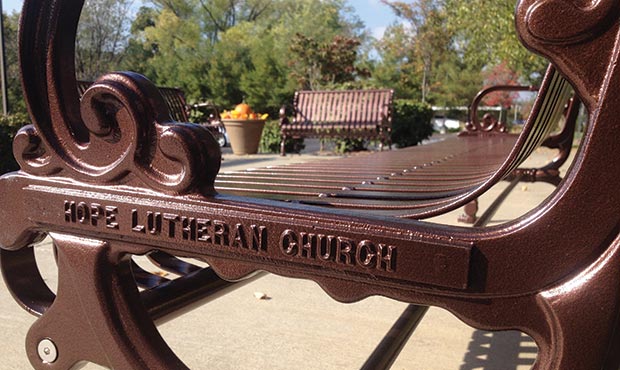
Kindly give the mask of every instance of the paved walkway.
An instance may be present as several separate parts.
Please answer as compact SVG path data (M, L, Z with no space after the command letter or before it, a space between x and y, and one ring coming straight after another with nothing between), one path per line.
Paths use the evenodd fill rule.
M383 297L372 297L353 304L341 304L332 300L313 282L267 275L178 319L160 326L160 331L177 354L193 369L249 370L260 369L317 369L358 369L406 305ZM444 309L431 308L394 365L392 369L422 370L479 369L494 370L529 369L535 360L536 346L530 338L518 332L491 333L470 328ZM2 343L0 369L30 369L24 350L24 337L33 318L18 307L2 283L0 287L0 343ZM545 199L554 190L549 184L526 184L518 186L492 221L499 223L522 215ZM222 171L251 167L261 167L278 163L317 160L329 160L335 156L312 154L290 155L284 158L277 155L257 155L240 157L229 154L224 155ZM50 284L55 285L53 257L49 243L40 249L42 269ZM545 163L554 156L552 151L539 149L527 163L532 166ZM480 199L481 209L485 208L507 184L501 183ZM460 210L429 220L436 223L454 224ZM268 299L257 299L254 293L264 293ZM85 369L100 369L89 364Z

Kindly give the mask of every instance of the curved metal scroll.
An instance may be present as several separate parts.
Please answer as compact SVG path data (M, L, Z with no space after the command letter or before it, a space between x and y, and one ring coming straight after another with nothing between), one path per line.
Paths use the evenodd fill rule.
M525 20L528 25L528 30L530 34L539 40L546 43L556 43L573 44L594 38L607 30L618 17L620 10L620 4L613 0L587 0L577 1L551 0L544 2L540 2L529 8ZM557 17L549 18L548 14L557 14Z
M481 102L488 94L499 91L508 91L512 92L521 91L537 91L539 87L531 86L509 85L495 85L482 90L475 96L470 106L470 111L468 117L468 121L465 126L466 130L465 133L472 132L476 133L481 132L506 132L506 127L495 119L488 119L486 113L481 122L478 118L478 108Z
M21 130L14 141L14 154L23 170L34 175L47 175L61 172L80 181L108 184L144 184L164 192L175 194L191 193L214 194L213 181L219 169L221 155L218 146L210 133L198 125L173 123L164 101L154 85L141 75L128 72L112 73L99 78L85 93L80 103L78 98L73 60L76 30L83 1L32 1L25 4L21 24L21 28L30 29L37 23L37 32L21 32L20 37L20 58L25 95L34 125Z

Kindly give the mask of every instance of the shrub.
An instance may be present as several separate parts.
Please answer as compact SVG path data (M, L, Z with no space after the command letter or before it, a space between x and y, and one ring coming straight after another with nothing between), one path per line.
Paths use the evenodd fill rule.
M18 130L26 123L29 121L27 115L23 114L13 114L15 115L0 116L0 174L12 171L17 171L19 167L13 156L12 145L13 139Z
M367 140L363 139L339 138L335 139L335 146L334 150L338 153L346 153L350 152L363 151L367 150Z
M433 129L431 121L433 116L432 108L427 104L411 100L399 99L394 101L393 111L392 130L391 135L392 143L400 147L404 147L416 145L428 138L432 135Z
M272 120L266 122L263 130L259 147L259 151L262 153L280 153L280 145L281 139L279 121ZM295 139L288 138L285 144L285 151L288 153L300 153L305 147L304 140L303 138Z

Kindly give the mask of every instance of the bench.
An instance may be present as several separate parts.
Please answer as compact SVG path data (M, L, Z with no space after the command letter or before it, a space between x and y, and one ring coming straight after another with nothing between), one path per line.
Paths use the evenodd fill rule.
M381 149L386 142L391 147L391 129L393 90L383 89L369 90L315 91L297 91L294 96L292 107L292 121L288 118L286 110L287 106L283 106L280 111L281 149L281 154L285 156L285 143L288 138L303 138L307 137L330 138L367 139L379 140Z
M266 200L219 193L228 180L218 174L221 153L211 134L199 126L171 122L158 89L138 74L116 73L104 76L85 92L79 106L72 66L75 24L80 16L66 0L25 1L20 37L23 86L34 124L23 129L14 141L14 151L22 170L0 177L1 264L5 282L20 305L38 317L26 337L26 351L33 367L66 369L83 360L118 369L186 369L158 333L155 324L225 289L218 275L230 281L242 280L258 270L315 281L336 300L349 303L376 294L411 303L413 320L428 304L444 308L475 328L498 330L518 329L530 335L540 346L536 369L618 369L620 274L619 206L620 162L613 160L620 149L618 131L620 74L616 44L620 30L616 2L602 1L586 8L553 1L524 0L519 3L516 15L517 28L525 45L547 56L558 68L548 73L522 135L498 135L496 141L472 134L428 146L348 158L329 167L305 167L277 170L285 180L310 171L320 175L300 180L294 188L276 183L276 191L265 185L249 192ZM472 200L494 183L509 175L546 137L571 92L564 77L571 83L591 117L581 148L570 171L550 197L526 215L495 227L462 228L407 219L441 213ZM58 295L54 295L39 276L31 246L49 233L57 251L59 278ZM132 255L148 255L170 270L177 268L183 277L166 282L155 282L139 292L132 269ZM194 257L208 261L208 269L188 268L173 256ZM245 183L274 182L267 169ZM411 180L410 172L421 172L426 181ZM345 177L353 186L338 187ZM369 175L376 179L361 184Z

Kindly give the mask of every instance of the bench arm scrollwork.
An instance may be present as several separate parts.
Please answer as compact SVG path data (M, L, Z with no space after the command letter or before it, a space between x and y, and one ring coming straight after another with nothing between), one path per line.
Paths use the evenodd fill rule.
M207 130L196 125L173 123L163 98L155 86L143 76L128 72L108 74L98 79L84 94L80 103L78 98L73 60L75 45L75 31L82 3L78 1L60 7L55 1L44 2L29 2L25 4L21 21L22 29L42 22L41 27L55 32L20 32L20 62L25 94L34 125L22 130L15 139L14 153L23 171L36 175L43 175L56 173L89 183L144 185L148 184L157 190L172 194L198 193L214 194L213 182L219 168L221 155L217 144ZM49 50L46 55L33 56L32 50ZM75 7L76 11L68 11L65 6Z
M505 126L489 115L486 115L481 122L478 118L478 108L482 100L488 95L495 92L501 92L510 91L514 92L519 91L537 91L539 87L532 86L510 85L495 85L481 90L474 98L470 107L468 121L466 124L466 128L467 132L490 132L494 131L505 132L506 130Z

